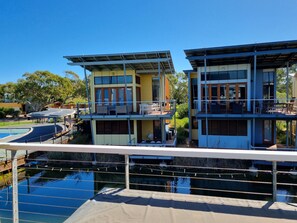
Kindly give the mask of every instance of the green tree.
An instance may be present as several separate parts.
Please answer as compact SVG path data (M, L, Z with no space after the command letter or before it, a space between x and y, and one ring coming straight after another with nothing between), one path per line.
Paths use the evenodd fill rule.
M277 98L286 98L287 80L286 69L284 68L279 68L281 69L277 69L276 76L276 84ZM292 85L293 79L289 74L288 81L288 97L291 98L292 98ZM297 68L296 63L289 68L289 73L295 73L297 72Z
M37 71L33 73L24 73L23 78L18 80L15 93L17 99L21 102L25 103L30 102L34 110L38 111L42 109L45 105L51 104L57 101L63 102L62 104L67 102L67 100L72 99L74 94L74 87L75 87L70 79L66 77L62 77L58 75L51 73L48 71Z
M11 101L15 101L15 94L16 84L12 82L8 82L4 84L0 84L0 100L3 101L7 101L5 100Z
M178 73L169 75L168 77L170 85L170 91L171 99L175 99L178 105L179 104L187 103L188 99L188 83L186 74L182 72L180 72Z

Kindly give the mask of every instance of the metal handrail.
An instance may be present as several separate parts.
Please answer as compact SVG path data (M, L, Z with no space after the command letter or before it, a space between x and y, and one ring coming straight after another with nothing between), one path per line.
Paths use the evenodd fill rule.
M125 155L125 186L129 189L130 185L135 185L135 181L130 183L129 175L130 177L130 169L129 156L132 155L168 156L178 157L211 158L227 159L250 160L264 160L273 162L273 167L271 172L272 176L272 189L273 200L276 200L277 182L277 167L276 169L277 162L297 162L297 152L287 151L263 151L251 150L209 149L177 148L170 148L146 147L116 146L94 145L86 145L54 144L6 143L0 143L0 148L4 149L11 150L13 159L12 164L13 203L13 222L19 222L18 214L23 212L18 210L18 178L17 165L18 151L25 150L54 152L93 153L114 154ZM199 188L195 188L193 189L206 190L212 190L220 192L229 192L221 189ZM264 193L252 192L252 193L262 195L272 195L269 193ZM250 192L236 190L231 192L242 193L250 193ZM141 183L136 185L142 185L147 186L151 184ZM131 175L136 174L131 171ZM195 178L201 178L199 175ZM229 179L229 181L235 181L230 179Z

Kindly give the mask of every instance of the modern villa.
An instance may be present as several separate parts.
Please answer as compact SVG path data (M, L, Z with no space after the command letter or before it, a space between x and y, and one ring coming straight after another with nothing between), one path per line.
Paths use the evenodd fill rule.
M92 126L93 140L94 144L113 145L139 145L162 146L175 146L175 131L174 126L169 126L169 121L173 118L175 111L175 101L170 100L168 79L166 75L175 73L170 51L158 51L154 52L128 53L119 54L64 56L71 62L69 64L83 67L86 75L86 69L92 73L89 78L90 92L90 103L78 106L81 120L91 120Z
M286 139L286 147L296 143L296 140L292 137L295 133L293 122L296 123L296 107L294 98L289 98L288 84L287 86L286 98L278 99L276 93L277 68L285 68L287 81L289 77L289 68L293 63L297 63L297 41L285 41L281 42L277 42L230 46L184 50L187 57L193 69L184 71L188 77L189 108L190 140L194 141L198 147L217 148L227 148L250 149L259 147L266 148L272 145L276 144L276 121L285 121L287 126Z

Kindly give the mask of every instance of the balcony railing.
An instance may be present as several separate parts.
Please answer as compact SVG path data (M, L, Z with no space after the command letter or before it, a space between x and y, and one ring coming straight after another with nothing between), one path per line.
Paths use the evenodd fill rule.
M6 212L12 212L12 218L7 217L3 218L17 222L24 219L19 219L19 212L22 218L26 217L28 221L33 221L29 217L33 215L36 223L52 217L52 223L57 221L53 218L58 217L63 220L69 216L63 215L65 213L72 214L83 202L92 197L96 189L91 190L86 187L81 188L75 187L76 177L65 177L65 172L71 175L83 172L88 173L93 172L97 174L96 183L103 184L125 185L126 188L148 188L152 191L159 187L164 191L173 192L178 188L187 189L183 186L169 181L181 177L190 181L191 189L195 193L212 191L218 196L225 194L233 194L256 197L263 196L262 198L276 200L283 197L297 198L296 193L297 183L288 179L290 174L296 175L296 171L277 170L277 162L297 162L297 152L285 151L270 151L236 150L176 148L140 147L118 146L80 145L29 144L9 143L1 143L0 148L5 149L12 152L12 193L8 196L8 200L3 202L11 205L12 209L2 209ZM44 174L34 176L40 178L40 183L34 186L32 191L28 188L29 192L25 194L23 189L21 193L20 208L19 210L19 194L18 189L27 185L18 185L18 175L17 154L23 150L53 152L107 154L121 155L125 157L124 161L108 162L73 160L29 158L29 165L23 167L35 171L50 171L50 175ZM228 159L237 160L264 160L272 163L272 169L242 168L198 165L194 164L161 164L137 164L129 160L130 155L161 156L200 158ZM73 196L68 197L60 191L73 191L78 195L87 192L90 197L77 199ZM67 181L66 189L59 183L55 187L46 185L46 180L56 181L60 180ZM50 195L40 194L34 194L34 191L42 188L50 191ZM50 205L36 200L37 197L52 200ZM296 189L290 194L283 194L283 187ZM213 185L222 185L225 181L227 188L217 188ZM77 176L79 182L90 182L90 178L85 180ZM207 188L205 182L211 182L211 186ZM252 191L248 191L253 185L257 185ZM61 199L66 199L67 202L61 204ZM104 180L101 175L109 175ZM119 176L112 180L111 175ZM77 168L72 167L76 165L82 164ZM63 171L62 178L58 178ZM56 199L60 203L52 202ZM263 191L264 187L269 190ZM70 181L75 181L71 185Z
M77 104L77 108L80 116L86 115L90 115L89 108L90 106L92 113L92 115L109 116L135 115L147 116L172 115L175 113L176 108L176 104L175 100L166 100L164 101L136 101L114 102L102 102L90 103L90 105L87 103L81 103Z
M237 99L231 100L221 99L219 100L200 100L202 101L194 100L194 106L195 114L207 114L205 113L212 114L263 114L296 115L297 113L297 100L293 99L288 100L284 99L249 99L251 100L243 99Z

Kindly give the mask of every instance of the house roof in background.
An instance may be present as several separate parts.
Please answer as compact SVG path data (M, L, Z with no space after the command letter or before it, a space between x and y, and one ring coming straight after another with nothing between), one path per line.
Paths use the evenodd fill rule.
M63 56L71 62L67 64L80 66L90 71L115 70L123 70L124 64L125 64L127 70L130 69L135 70L139 74L158 74L158 63L160 63L160 67L161 73L171 74L175 72L173 63L170 51L155 51L151 52L146 52L128 53L106 54L83 55L69 56Z
M191 64L193 69L197 70L198 67L204 67L204 60L206 59L207 66L223 65L234 64L241 64L250 63L253 67L254 56L256 55L258 68L276 68L285 67L288 61L290 64L297 63L297 40L290 41L271 42L228 46L216 47L193 49L189 49L184 51L188 60Z

